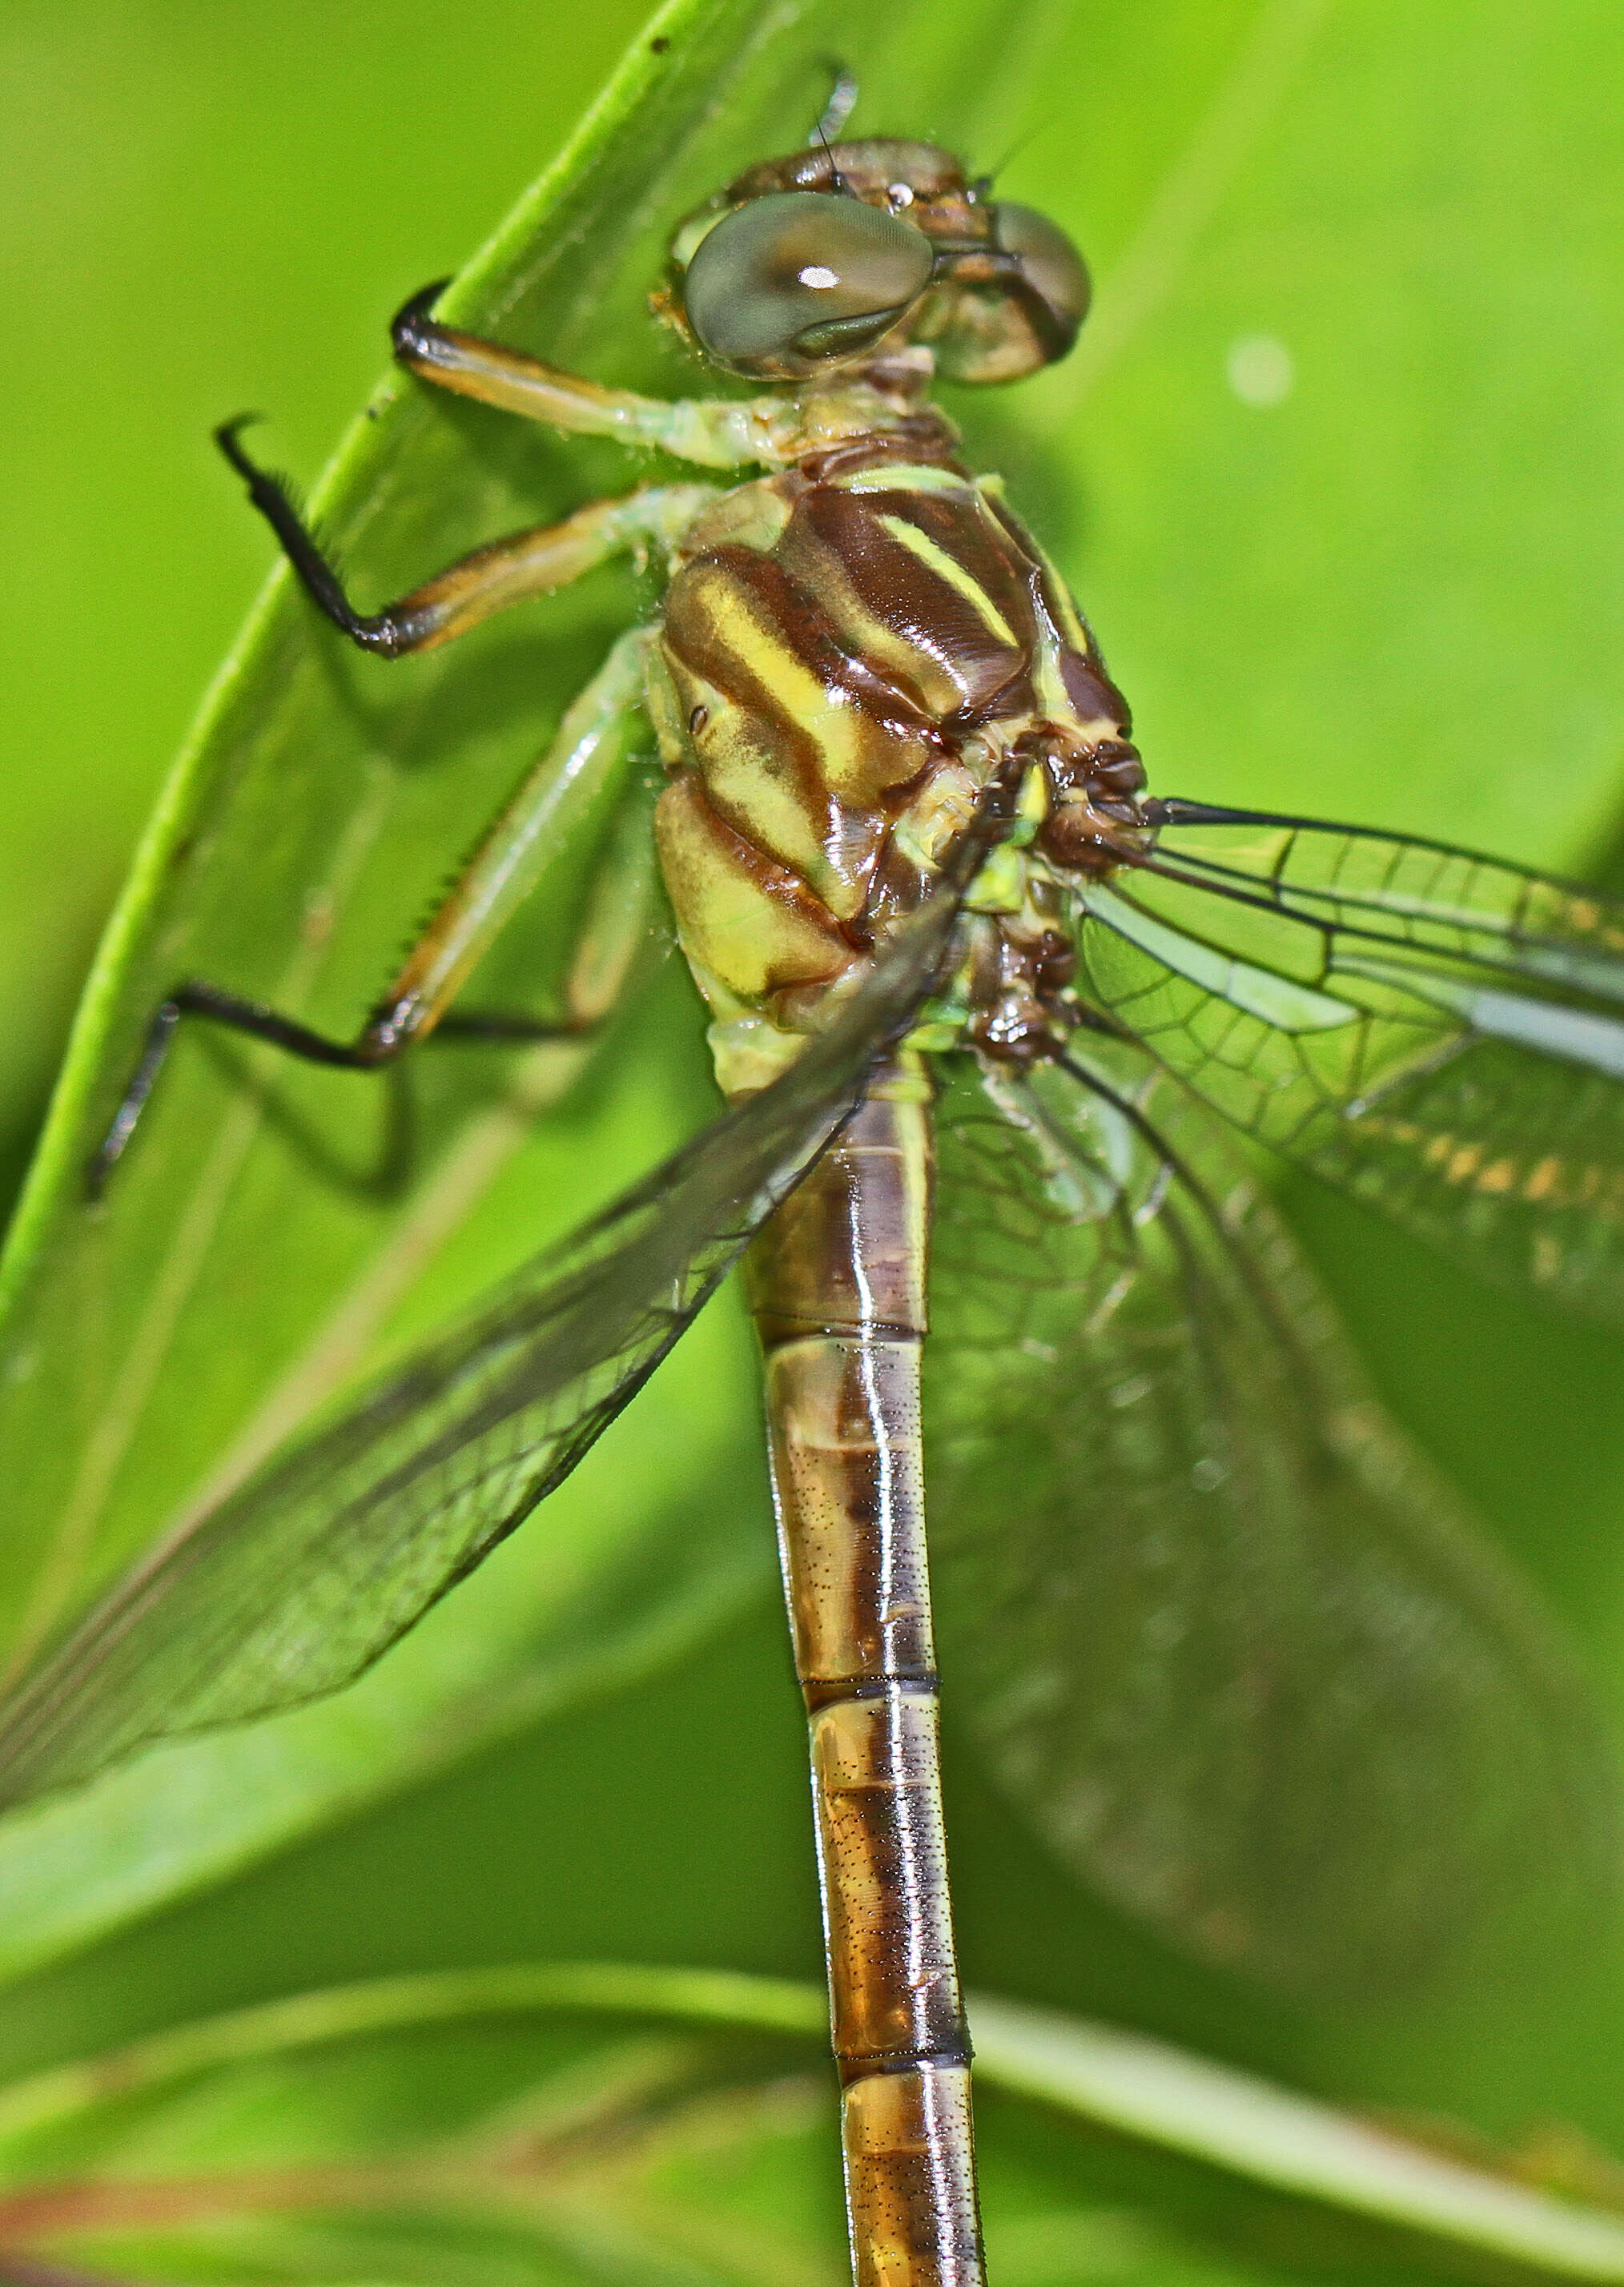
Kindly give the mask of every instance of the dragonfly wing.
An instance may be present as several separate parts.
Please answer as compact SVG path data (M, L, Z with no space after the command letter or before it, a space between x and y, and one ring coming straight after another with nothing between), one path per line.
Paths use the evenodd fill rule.
M1580 889L1436 843L1170 801L1149 808L1163 822L1150 862L1088 890L1080 947L1083 987L1228 1120L1477 1270L1601 1317L1624 1316L1624 906Z
M541 1254L456 1325L131 1573L0 1705L0 1806L84 1779L151 1740L268 1713L335 1691L369 1666L560 1482L672 1346L760 1227L854 1108L874 1056L901 1031L936 975L955 913L958 881L896 932L841 1017L776 1083L742 1103L562 1246Z
M1109 1044L1084 1052L1119 1104L1052 1066L1024 1080L960 1070L944 1092L925 1410L931 1549L947 1705L966 1712L996 1777L1073 1871L1189 1950L1296 1990L1350 1993L1419 1981L1499 1936L1566 1926L1611 1890L1619 1831L1612 1768L1581 1686L1533 1598L1462 1517L1457 1500L1379 1412L1306 1265L1209 1113L1141 1054Z

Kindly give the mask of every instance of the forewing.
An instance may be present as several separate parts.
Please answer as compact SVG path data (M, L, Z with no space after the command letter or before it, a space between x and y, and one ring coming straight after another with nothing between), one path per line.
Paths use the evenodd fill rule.
M854 1107L873 1057L905 1025L938 969L956 906L953 882L898 933L843 1015L776 1083L740 1105L565 1244L537 1257L466 1318L128 1576L0 1705L0 1805L89 1777L148 1741L271 1712L337 1690L383 1653L562 1480L683 1332L759 1228Z
M1082 987L1228 1120L1476 1269L1599 1316L1624 1315L1624 906L1573 887L1439 844L1170 801L1151 808L1166 821L1146 868L1128 868L1088 890L1080 947Z
M1523 1947L1594 1911L1612 1887L1617 1832L1612 1769L1581 1688L1540 1610L1374 1405L1307 1268L1208 1114L1146 1059L1113 1048L1091 1060L1121 1106L1056 1068L983 1082L965 1063L944 1092L925 1408L931 1544L946 1702L973 1727L997 1778L1074 1872L1190 1951L1302 1991L1401 1987L1508 1936Z

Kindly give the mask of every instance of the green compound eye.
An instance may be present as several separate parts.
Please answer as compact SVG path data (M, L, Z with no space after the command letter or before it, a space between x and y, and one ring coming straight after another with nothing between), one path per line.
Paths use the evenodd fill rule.
M1088 271L1072 241L1059 227L1037 210L1022 205L1002 202L991 210L998 249L1018 258L1022 281L1046 314L1055 339L1047 345L1050 357L1063 355L1073 341L1089 306L1091 289Z
M808 373L822 361L852 355L881 337L921 295L931 279L933 256L926 238L905 221L860 201L811 191L764 194L727 215L705 235L693 256L683 290L687 318L701 346L719 362L754 376L792 376Z

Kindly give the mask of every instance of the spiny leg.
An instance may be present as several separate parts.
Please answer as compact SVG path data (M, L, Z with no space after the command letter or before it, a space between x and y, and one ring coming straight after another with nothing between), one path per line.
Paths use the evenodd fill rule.
M273 1009L202 981L187 980L166 996L151 1019L140 1059L87 1173L91 1196L97 1196L128 1147L183 1017L195 1017L268 1042L305 1061L361 1072L381 1068L440 1023L457 991L536 882L555 835L576 811L589 811L613 790L639 753L646 631L637 629L617 640L600 670L571 703L556 737L487 832L365 1025L350 1040L333 1039ZM464 1036L508 1039L558 1037L587 1030L602 1016L602 989L587 987L584 1001L559 1025L496 1016L470 1018ZM606 975L623 977L626 963L610 961Z
M561 1014L552 1019L508 1010L448 1009L429 1035L432 1041L514 1042L585 1039L599 1029L620 1001L638 954L647 944L658 877L651 806L633 798L616 802L604 843L589 868L584 906L559 994Z
M426 313L448 281L440 280L408 301L391 324L396 357L412 371L449 391L571 432L618 438L623 443L654 447L693 464L723 469L785 465L797 452L795 408L780 397L664 400L602 385L560 371L527 354L439 324Z
M327 617L360 647L391 659L438 647L514 604L554 591L618 552L646 544L667 547L717 495L714 487L693 484L647 487L625 496L592 502L557 525L528 528L476 550L375 614L359 613L280 479L256 465L239 440L241 429L255 416L238 416L215 431L221 451L247 484L250 499L272 526L307 592Z

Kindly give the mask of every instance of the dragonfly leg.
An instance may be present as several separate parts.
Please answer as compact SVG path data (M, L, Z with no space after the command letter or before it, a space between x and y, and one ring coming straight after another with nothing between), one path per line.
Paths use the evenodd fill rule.
M618 1004L639 949L646 943L656 877L654 836L647 813L635 802L616 806L609 836L590 878L582 924L561 992L562 1014L546 1018L527 1011L450 1008L439 1018L430 1040L495 1043L586 1039L600 1028Z
M300 516L281 481L256 464L241 444L239 432L251 416L238 416L215 431L219 448L247 485L250 499L272 526L306 591L327 617L360 647L389 659L424 651L450 641L504 608L566 586L614 554L647 545L669 546L717 495L712 487L693 484L646 487L625 496L594 501L555 526L527 528L476 550L375 614L358 612L345 594L340 576Z
M150 1020L141 1056L89 1169L89 1189L97 1197L131 1140L182 1018L200 1018L268 1042L305 1061L353 1070L381 1068L440 1024L468 976L535 884L556 836L623 783L645 743L640 737L646 632L638 629L619 638L598 672L572 702L552 742L492 824L364 1025L349 1040L333 1038L259 1002L199 980L187 980L166 995ZM607 912L605 898L620 893L611 885L593 899L586 946L566 988L568 1012L559 1023L499 1017L471 1019L466 1030L489 1038L557 1037L586 1031L603 1015L628 967L641 920Z
M398 360L424 378L456 393L572 432L618 438L626 444L653 447L697 465L725 469L751 465L780 465L795 456L791 410L780 398L659 400L576 377L519 351L442 326L427 313L448 281L439 281L408 301L392 323L392 337Z
M452 1009L440 1018L431 1036L435 1041L461 1041L475 1043L520 1043L582 1036L595 1029L597 1019L547 1019L519 1010L459 1011Z

